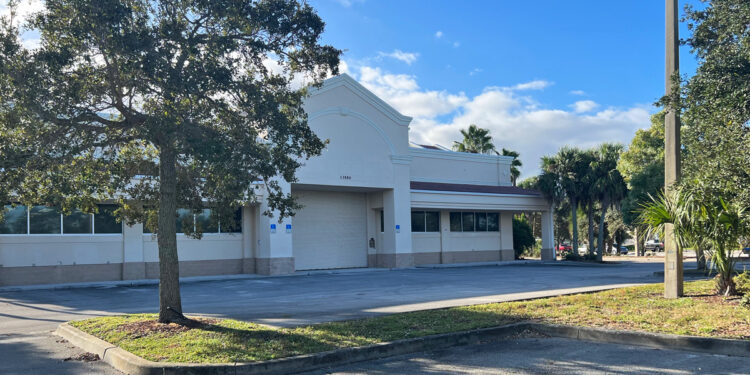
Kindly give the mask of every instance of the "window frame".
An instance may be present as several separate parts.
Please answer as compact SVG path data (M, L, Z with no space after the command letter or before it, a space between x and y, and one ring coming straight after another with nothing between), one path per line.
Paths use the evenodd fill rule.
M26 233L0 233L0 236L35 236L39 237L50 236L63 236L67 237L84 236L122 236L123 229L118 233L96 233L95 223L97 214L92 213L88 214L90 222L91 231L83 233L65 233L64 226L65 228L65 221L64 223L65 216L62 212L58 212L60 229L58 233L31 233L31 211L32 207L43 206L43 205L26 206L22 205L17 206L24 206L26 215ZM121 227L124 225L120 222ZM5 205L11 205L13 203Z
M449 217L451 221L449 228L450 232L461 233L500 233L500 211L449 211ZM474 230L470 231L464 230L463 220L464 216L468 216L467 213L472 215L474 223ZM484 215L484 222L485 220L484 230L478 229L479 220L477 214L481 214ZM496 229L490 230L490 217L491 215L497 218L497 225ZM461 230L455 230L454 225L454 218L459 218L458 227Z
M411 210L411 222L414 223L414 214L422 214L423 228L425 230L419 231L414 231L414 225L412 225L411 232L414 233L440 233L440 211L420 210ZM437 230L428 230L427 219L428 213L437 214Z

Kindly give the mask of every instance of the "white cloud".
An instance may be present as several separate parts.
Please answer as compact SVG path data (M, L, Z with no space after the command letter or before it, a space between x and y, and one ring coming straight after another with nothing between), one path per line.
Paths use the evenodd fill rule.
M442 38L443 34L443 32L439 30L435 33L435 37L439 39L440 38Z
M482 72L483 70L479 68L474 68L473 70L468 73L470 74L468 75L473 76Z
M395 59L403 62L410 65L416 61L419 55L418 53L405 52L397 49L392 52L388 53L384 52L379 52L378 55L380 57L387 57Z
M14 24L19 25L27 20L29 16L44 9L44 2L41 0L22 0L17 4L16 11L14 18ZM10 9L7 5L7 1L3 1L0 5L0 16L6 16L10 15Z
M546 108L531 95L534 91L549 86L551 82L539 80L508 87L487 87L478 95L471 97L462 92L456 93L421 88L415 76L403 74L390 74L377 67L361 66L353 75L364 85L403 114L414 118L410 126L410 139L417 143L449 145L460 138L460 130L471 124L490 129L495 145L499 148L505 147L518 151L524 164L521 175L526 177L538 174L540 158L545 155L554 154L564 145L591 147L606 141L628 143L637 129L649 127L650 105L635 105L628 108L605 108L598 111L590 106L589 112L579 113L574 109Z
M453 44L452 44L454 48L456 48L460 47L460 43L458 42L453 42Z
M592 111L599 107L599 104L591 100L581 100L583 101L578 101L571 105L571 106L574 110L577 113L583 113Z
M569 94L573 95L582 96L587 94L582 90L573 90L569 92L571 93Z
M542 90L552 85L554 83L549 81L541 80L535 80L527 82L518 84L512 87L513 90Z
M459 108L469 100L464 93L452 94L445 91L424 90L419 87L414 76L403 74L391 74L385 73L379 68L365 66L360 68L359 75L354 75L362 84L381 98L387 101L402 113L413 117L432 118L451 113Z

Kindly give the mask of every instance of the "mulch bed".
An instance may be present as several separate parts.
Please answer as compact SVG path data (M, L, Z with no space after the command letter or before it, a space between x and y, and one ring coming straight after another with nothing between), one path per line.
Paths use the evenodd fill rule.
M126 332L136 338L148 336L152 334L160 334L169 336L188 331L192 329L204 329L218 322L218 319L206 318L190 318L185 324L169 323L161 323L155 320L138 321L122 325L119 330Z

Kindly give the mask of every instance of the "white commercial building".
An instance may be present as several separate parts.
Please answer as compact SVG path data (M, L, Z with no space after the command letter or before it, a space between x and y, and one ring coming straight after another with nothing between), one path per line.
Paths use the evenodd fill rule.
M308 160L298 172L298 182L281 186L293 194L304 207L292 218L279 222L262 214L267 209L264 197L259 196L258 204L246 206L238 213L239 229L226 233L220 226L208 227L202 239L198 240L177 234L181 276L194 276L249 273L266 274L286 274L301 270L365 267L397 268L428 264L514 260L512 233L512 214L520 212L541 212L543 258L553 259L553 220L548 201L537 192L510 186L510 157L453 152L439 147L410 144L408 131L411 119L398 112L347 75L341 75L328 80L305 101L309 124L319 137L330 141L321 156ZM104 205L97 215L79 214L63 217L52 208L17 206L0 225L0 285L13 285L158 278L158 253L155 235L144 233L143 225L126 226L115 222Z

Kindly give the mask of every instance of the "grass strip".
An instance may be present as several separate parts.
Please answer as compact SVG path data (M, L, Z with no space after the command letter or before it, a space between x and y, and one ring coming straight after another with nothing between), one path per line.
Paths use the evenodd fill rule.
M554 297L527 301L497 303L396 314L372 318L277 329L252 323L228 319L210 320L201 328L184 329L176 325L144 330L144 325L157 326L155 314L143 314L103 317L71 322L73 326L122 348L145 359L154 361L210 363L252 362L410 338L496 326L525 321L662 333L742 339L750 339L750 309L739 306L736 300L712 295L714 286L712 280L685 283L686 298L668 300L661 297L663 284L625 288L593 293Z

